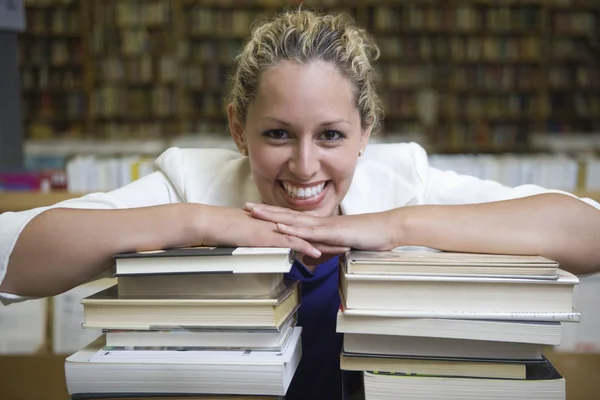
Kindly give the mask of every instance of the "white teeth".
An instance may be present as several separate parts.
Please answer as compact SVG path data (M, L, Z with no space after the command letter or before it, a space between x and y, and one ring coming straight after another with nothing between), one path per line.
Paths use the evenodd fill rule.
M319 184L314 186L308 187L299 188L292 185L287 182L283 182L283 187L287 194L292 197L300 199L306 199L314 197L318 195L324 190L325 182Z

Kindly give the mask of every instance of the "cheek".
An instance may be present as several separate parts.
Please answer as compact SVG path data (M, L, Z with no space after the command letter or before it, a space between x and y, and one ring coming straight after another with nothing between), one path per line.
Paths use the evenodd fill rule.
M329 171L330 179L332 179L336 185L338 190L346 191L350 185L353 177L356 164L356 160L351 158L340 158L337 162L329 164Z
M272 184L278 177L285 164L285 157L283 156L281 151L275 151L278 149L272 149L258 148L251 153L250 160L251 169L255 182L263 184L270 183Z

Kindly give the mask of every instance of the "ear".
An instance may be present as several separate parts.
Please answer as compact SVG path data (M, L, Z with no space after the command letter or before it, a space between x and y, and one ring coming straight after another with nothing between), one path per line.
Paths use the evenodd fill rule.
M362 129L360 141L360 146L359 151L362 153L365 149L368 143L371 133L373 126L372 124L363 129Z
M239 151L242 153L246 150L246 144L243 133L244 129L243 125L236 120L235 115L235 110L233 104L229 103L227 107L228 123L230 131L232 138L236 145Z

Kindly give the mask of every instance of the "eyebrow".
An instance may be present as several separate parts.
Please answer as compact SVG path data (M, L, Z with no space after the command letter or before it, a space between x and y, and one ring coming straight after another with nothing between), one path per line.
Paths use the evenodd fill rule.
M339 123L345 123L349 125L351 125L352 124L348 121L344 119L336 119L338 120L327 121L320 124L320 126L328 126L333 125ZM261 119L265 119L270 120L276 122L285 126L289 126L293 125L285 121L274 117L266 116L264 117L259 118Z

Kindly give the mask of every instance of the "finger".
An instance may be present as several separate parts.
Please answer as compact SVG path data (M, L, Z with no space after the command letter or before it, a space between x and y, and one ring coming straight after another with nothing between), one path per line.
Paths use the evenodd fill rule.
M288 208L283 207L264 204L260 204L247 202L244 206L243 209L250 211L254 208L264 209L265 210L277 212L297 212L293 210Z
M340 246L336 245L332 245L325 243L317 243L311 242L311 245L319 250L323 254L331 254L335 255L338 254L342 254L350 250L350 247Z
M294 226L279 222L277 222L277 228L279 232L301 238L310 242L315 242L326 243L330 245L340 245L339 241L335 239L338 237L334 233L332 228L323 225L315 226Z
M275 232L275 240L278 244L277 243L277 247L286 247L303 254L306 254L312 257L318 258L322 256L321 250L319 250L310 243L309 242L297 237L279 233L280 232Z
M258 208L252 208L251 215L256 218L275 223L281 223L293 226L305 226L316 225L320 220L320 218L303 214L295 211L284 212L274 211Z

